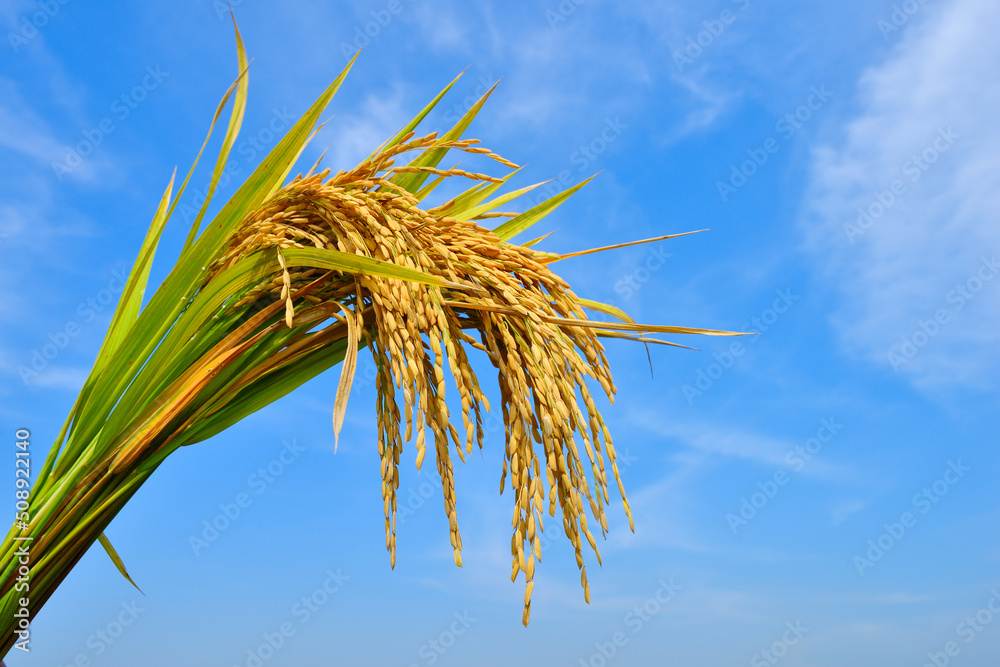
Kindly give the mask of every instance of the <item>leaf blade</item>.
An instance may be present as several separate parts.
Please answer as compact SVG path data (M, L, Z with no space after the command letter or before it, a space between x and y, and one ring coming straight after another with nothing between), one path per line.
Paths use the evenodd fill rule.
M244 44L234 16L233 21L237 46L238 65L240 74L235 84L236 92L227 130L203 204L196 217L183 247L182 254L193 244L218 183L225 168L229 155L241 128L246 106L249 81L248 71L249 67ZM209 131L209 137L233 89L232 85L224 97L217 110Z
M499 84L497 81L439 141L458 141L487 100ZM436 167L447 154L451 148L444 147L434 148L433 146L426 149L410 162L409 166L420 167ZM412 193L417 192L428 177L430 172L400 172L390 181Z
M144 593L133 580L129 574L122 560L106 535L102 532L98 538L100 543L107 553L118 570L140 593Z
M558 207L576 192L596 177L593 176L552 197L538 205L507 221L493 230L503 241L508 241L515 236L531 227Z

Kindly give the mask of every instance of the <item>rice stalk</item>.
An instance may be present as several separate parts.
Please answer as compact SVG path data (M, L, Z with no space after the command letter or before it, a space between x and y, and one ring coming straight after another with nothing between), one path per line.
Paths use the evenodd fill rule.
M102 531L164 459L179 448L206 440L341 362L341 379L333 405L333 437L338 440L359 352L367 349L376 364L378 447L389 564L395 566L399 463L404 444L413 442L418 470L430 450L440 479L455 564L463 564L454 463L484 445L483 414L491 409L470 359L480 353L495 367L506 438L500 492L509 486L513 497L510 579L524 578L523 624L527 625L544 521L558 516L574 550L585 598L590 602L584 550L601 560L594 532L607 532L612 480L633 528L610 433L597 407L592 386L613 402L615 388L600 338L613 337L653 343L650 333L733 335L728 332L636 324L614 307L579 298L551 268L562 256L510 242L577 191L578 185L520 214L497 210L532 188L494 196L519 167L463 135L492 89L448 133L417 136L414 129L455 82L450 83L416 118L354 169L287 178L350 64L203 230L204 206L171 273L143 307L143 294L157 243L195 167L173 193L174 179L164 194L94 366L32 489L28 526L13 526L3 543L3 573L0 582L1 656L17 641L17 539L31 538L29 614L33 617L83 554L99 540L125 576L124 565ZM233 111L213 177L212 190L241 125L248 83L246 54L237 30L239 77L221 103L212 127L232 95ZM501 176L439 166L446 154L478 155L511 172ZM473 187L443 204L428 208L424 200L446 179L466 179ZM452 377L461 408L461 431L446 401L446 374ZM617 322L591 320L586 311L611 315ZM491 218L504 221L493 230L478 224Z

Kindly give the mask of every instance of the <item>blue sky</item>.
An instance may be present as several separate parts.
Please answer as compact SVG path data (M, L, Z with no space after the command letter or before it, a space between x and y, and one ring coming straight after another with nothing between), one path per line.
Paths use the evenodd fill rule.
M542 224L548 250L567 251L707 227L711 232L564 262L559 269L578 293L623 307L640 321L760 332L734 349L726 338L694 340L702 350L652 349L653 378L641 346L607 345L620 394L603 410L625 461L623 475L635 515L634 536L622 512L611 513L602 569L590 560L591 605L585 605L572 552L554 530L537 575L530 628L520 626L523 587L509 582L509 494L498 495L502 430L457 475L465 567L453 566L437 482L405 459L397 565L390 570L384 543L370 362L362 362L336 455L330 421L338 373L328 374L209 441L173 455L107 530L146 596L131 590L98 547L85 557L34 622L33 652L8 656L8 665L198 666L279 665L709 665L995 665L1000 652L1000 504L995 493L1000 311L1000 160L998 4L986 0L796 2L439 2L388 0L341 2L233 2L251 59L249 104L227 197L364 42L362 56L329 109L332 119L302 159L311 164L328 144L327 166L350 167L408 120L459 71L469 70L427 125L444 129L488 86L503 81L469 133L526 168L515 185L562 177L562 185L601 175ZM92 363L119 287L173 168L191 164L219 98L236 74L232 30L221 2L144 2L0 1L0 413L5 433L28 427L39 464ZM152 281L162 279L186 234L181 215L165 239ZM23 372L48 344L60 348L36 375Z

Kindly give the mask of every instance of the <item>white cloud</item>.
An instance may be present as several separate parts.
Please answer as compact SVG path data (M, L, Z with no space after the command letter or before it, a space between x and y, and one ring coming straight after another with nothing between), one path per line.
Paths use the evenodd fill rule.
M817 267L842 295L842 303L831 315L844 348L854 355L902 373L922 389L934 392L959 388L994 386L1000 355L994 341L1000 318L1000 275L969 301L950 291L970 280L974 289L983 258L1000 252L1000 127L996 122L996 110L1000 105L1000 83L995 76L1000 60L1000 43L993 28L1000 19L1000 4L982 0L954 0L934 6L928 5L911 24L885 62L866 71L858 83L858 115L846 123L839 145L823 147L815 151L811 186L806 201L809 247L820 257ZM937 326L930 322L939 310L947 314L948 324ZM900 349L905 336L915 345ZM858 208L868 211L870 218L862 218ZM921 320L932 335L921 332Z
M0 148L5 148L24 155L40 162L53 161L59 157L62 147L56 140L42 119L31 110L13 82L0 77L0 98L3 102L0 106Z
M672 439L686 447L676 458L690 467L735 460L742 461L770 468L792 469L787 457L804 445L815 433L804 434L799 441L774 438L738 428L726 428L713 423L697 422L683 422L646 412L636 412L631 415L631 420L636 426L655 433L661 437ZM860 479L857 472L845 466L822 459L821 455L810 460L797 473L823 479L846 483L857 483Z
M42 113L37 112L22 91L22 85L0 76L0 151L8 151L28 158L38 165L44 165L49 176L59 176L59 180L70 179L93 183L116 170L113 159L105 154L95 153L84 158L70 168L65 167L72 143L84 141L86 137L75 131L63 135L69 137L69 142L63 142ZM56 110L65 125L68 119L91 130L93 126L82 119L76 108L76 103L70 86L65 84L60 69L43 50L39 50L37 61L42 64L41 70L50 88L50 94L45 99L49 105L46 116L53 117L52 110ZM54 166L58 163L64 163L63 171L58 171Z
M89 369L66 367L52 367L27 381L30 385L38 387L79 393L89 374Z
M831 525L838 525L842 523L852 515L863 510L867 507L868 503L859 499L854 499L841 502L835 506L830 511L830 519Z
M678 467L655 482L629 493L629 501L635 521L635 533L630 530L626 521L620 517L610 526L608 541L611 548L617 550L652 548L665 548L704 553L710 550L695 534L698 530L692 519L697 510L688 488L697 480L706 455L701 454L686 458L680 458ZM611 508L620 513L618 502L613 500Z
M465 53L471 51L468 35L471 25L456 16L451 12L437 5L419 5L417 14L418 22L422 33L427 36L428 40L435 51L456 51Z
M665 135L662 142L669 144L710 128L721 117L739 101L739 95L725 88L715 87L703 78L689 75L678 75L674 77L675 83L690 94L687 106L691 108L677 126L670 129Z

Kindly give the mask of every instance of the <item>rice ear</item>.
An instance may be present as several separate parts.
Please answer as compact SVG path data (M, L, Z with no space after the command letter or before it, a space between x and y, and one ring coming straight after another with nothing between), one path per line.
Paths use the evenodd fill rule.
M487 406L466 347L485 353L498 372L506 436L505 464L515 491L513 569L526 575L525 619L529 609L536 560L540 560L535 516L540 517L547 485L551 512L558 506L577 556L585 595L589 596L582 549L584 539L601 563L596 541L588 526L588 513L605 532L609 466L632 524L610 436L586 382L594 378L612 403L615 389L599 337L610 334L645 341L644 333L732 335L721 331L637 324L619 310L577 297L550 267L552 256L504 240L550 213L573 192L559 194L491 231L475 223L487 209L476 205L494 191L493 186L475 186L463 195L431 209L421 208L419 195L406 189L422 182L400 177L430 174L503 184L503 178L432 166L447 149L474 151L511 165L472 141L428 135L390 143L355 169L326 178L320 175L293 180L244 220L210 273L210 278L243 258L270 247L279 247L280 277L264 283L238 304L285 302L290 309L294 290L314 280L308 253L336 252L421 272L422 279L409 282L387 272L331 271L311 293L310 299L338 308L337 320L346 326L346 350L332 419L337 447L362 334L367 337L377 368L379 447L387 548L394 566L399 459L404 445L415 434L417 468L425 461L429 430L441 482L454 559L460 567L462 560L451 446L462 461L476 440L482 443L481 410ZM453 427L446 399L446 369L459 392L465 439ZM423 151L407 166L394 166L396 156L409 151ZM588 320L586 309L615 315L619 322ZM407 425L403 434L396 389L401 390ZM505 202L515 197L501 195L494 202ZM294 267L285 257L300 256Z
M123 574L128 574L102 531L158 466L175 450L212 436L342 362L332 418L336 451L363 341L376 364L376 414L386 542L391 567L395 565L399 464L404 443L414 443L418 470L430 452L440 479L454 562L463 565L452 449L461 460L485 439L482 412L491 409L473 366L472 355L484 355L497 371L504 434L501 485L512 488L512 580L525 574L523 622L528 624L546 495L550 517L559 512L579 569L585 599L590 602L583 541L601 562L590 521L606 534L610 476L616 484L630 527L634 526L611 437L591 389L598 388L611 403L616 391L601 339L607 336L652 343L645 333L739 335L716 330L637 324L616 308L578 297L550 267L559 256L509 242L562 204L590 179L519 214L498 213L495 209L531 187L489 199L510 177L437 166L451 150L483 156L509 170L519 167L462 135L494 89L486 93L447 134L416 136L415 127L440 98L354 169L331 176L328 170L287 179L324 110L353 64L354 59L277 145L199 236L195 227L169 276L143 307L142 294L157 240L177 201L168 187L100 356L31 492L31 521L11 529L3 543L0 656L14 643L16 550L21 540L32 539L32 616L92 544L100 540ZM441 206L426 208L420 203L440 182L457 177L478 183ZM246 58L238 40L241 73L222 156L231 148L242 118L246 89ZM446 396L448 374L457 390L465 438L457 430ZM492 215L511 218L492 231L476 222ZM617 323L587 319L587 309L617 318ZM395 164L407 153L417 154L405 164Z

